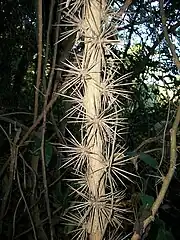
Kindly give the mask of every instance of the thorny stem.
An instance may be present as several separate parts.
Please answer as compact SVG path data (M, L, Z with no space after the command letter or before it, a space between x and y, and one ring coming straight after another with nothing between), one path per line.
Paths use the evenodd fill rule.
M92 118L99 115L101 107L101 94L99 88L96 86L100 86L101 76L100 74L101 70L101 52L96 50L91 41L92 40L99 37L101 30L101 20L102 2L95 0L91 0L88 4L85 9L85 23L86 25L85 38L84 61L86 65L85 68L91 69L88 74L86 78L85 94L84 99L84 105L86 110L87 120L90 115ZM104 170L101 157L102 155L103 140L98 130L96 132L96 129L87 127L87 145L92 146L90 150L93 153L89 156L88 163L88 170L87 168L88 175L89 189L90 193L96 201L105 194L105 188L102 176L104 175ZM102 237L102 230L100 225L98 213L98 209L95 209L93 220L89 219L88 227L88 231L90 235L90 240L100 240ZM103 225L105 224L104 219L102 219Z

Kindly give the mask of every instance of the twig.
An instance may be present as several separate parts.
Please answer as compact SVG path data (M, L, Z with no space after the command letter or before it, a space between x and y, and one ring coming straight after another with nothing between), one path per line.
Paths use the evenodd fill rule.
M22 155L20 151L19 155L23 162L23 166L24 165L28 168L29 168L32 173L34 180L34 182L32 192L32 196L34 196L35 192L35 190L37 182L37 176L35 171L27 162L27 160L26 162L23 156L23 153Z
M45 58L44 64L43 75L43 82L44 94L46 91L46 71L45 73L47 65L47 64L49 53L49 49L50 37L50 33L52 26L53 15L53 11L55 3L55 1L53 0L51 0L50 10L49 14L48 29L47 28L46 46L45 55L46 53Z
M158 135L160 136L154 136L156 137L149 138L143 141L134 151L135 152L137 152L146 145L153 142L157 141L163 138L162 135ZM167 133L166 135L168 135Z
M54 49L53 58L52 63L51 70L49 78L48 85L46 93L47 97L48 98L50 94L53 81L54 74L55 70L55 68L57 57L58 44L55 44ZM60 29L59 25L58 23L57 25L55 35L55 42L57 42L58 41ZM60 19L61 15L59 11L57 18L57 22L59 23L60 21ZM55 90L54 88L53 90Z
M13 217L13 228L12 239L14 239L15 232L16 222L16 217L17 211L19 207L20 203L22 199L22 196L20 197L15 209Z
M170 109L171 105L170 100L168 96L168 92L167 95L169 104L168 102L168 110L166 120L166 122L163 133L163 140L162 153L161 158L158 168L159 170L160 168L164 158L165 152L165 147L166 139L165 141L166 135L166 133L169 121L170 113ZM167 93L167 88L166 91Z
M160 11L161 17L163 28L164 35L167 43L172 55L174 63L175 63L179 71L180 69L180 62L178 57L176 53L174 43L173 45L168 34L168 30L166 24L166 18L164 8L163 9L164 0L159 0Z
M42 112L34 123L28 130L27 132L21 140L19 144L19 146L22 146L26 140L27 140L29 136L36 128L41 121L42 121L43 117L43 112ZM49 111L53 105L56 101L58 97L57 93L55 96L54 94L54 96L48 104L46 108L46 112L50 112Z
M163 181L163 183L161 189L157 198L152 207L152 216L155 216L159 208L161 203L163 200L169 185L174 173L176 166L177 151L176 147L176 136L180 119L180 101L179 104L176 116L171 130L170 129L171 136L171 140L170 157L170 165L169 170ZM146 222L144 224L145 227L148 222L147 219Z
M43 181L45 192L45 199L46 203L47 211L50 227L51 240L53 240L53 234L52 223L50 207L49 200L48 192L47 181L46 172L45 155L45 139L46 123L46 113L45 109L47 102L47 94L45 97L44 111L43 122L42 134L41 149L42 166Z
M17 132L13 142L9 139L9 138L7 135L10 145L11 152L10 159L10 170L8 184L5 195L4 195L1 206L0 223L0 231L1 233L2 222L1 222L5 214L4 214L8 199L9 195L10 194L13 182L13 180L15 177L15 173L17 165L17 159L18 149L17 145L16 145L20 135L21 130L20 128ZM4 132L5 134L5 129Z
M128 8L131 4L133 0L126 0L124 4L121 8L119 12L118 11L118 16L121 18L123 14L127 11Z
M38 105L39 105L38 101L39 93L39 89L41 81L41 74L42 58L42 0L38 0L38 59L37 76L36 83L35 96L34 113L34 122L36 121L38 114Z
M6 161L2 167L0 171L0 179L1 177L4 173L4 172L8 166L8 165L10 161L10 156Z
M2 119L2 121L10 123L16 126L25 130L26 132L29 128L28 127L15 120L2 116L0 116L0 122Z
M12 112L8 113L4 113L0 115L0 117L4 117L14 115L21 115L19 114L24 115L33 115L33 113L25 112Z
M32 230L33 229L31 226L30 228L21 233L14 238L15 239L17 239L22 236L26 234ZM62 206L61 206L58 208L54 211L53 211L52 215L54 216L56 213L62 209ZM48 219L48 217L47 217L41 221L42 222L38 224L37 227L41 224L44 224Z
M17 181L18 185L22 198L23 199L28 213L30 220L32 228L34 235L34 239L37 240L37 237L35 228L32 217L30 213L30 211L25 198L24 195L23 191L22 190L20 182L18 170L17 173Z

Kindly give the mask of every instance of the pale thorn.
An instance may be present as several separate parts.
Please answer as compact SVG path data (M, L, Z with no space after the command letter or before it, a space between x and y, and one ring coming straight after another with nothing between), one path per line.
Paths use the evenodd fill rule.
M82 143L79 142L67 128L67 130L71 137L68 141L71 145L71 146L66 145L62 144L59 144L62 153L68 153L68 157L64 159L67 161L63 164L62 164L61 168L74 165L73 166L77 172L81 170L86 162L87 162L88 157L91 153L90 147L92 146L86 146L86 139L84 138L82 139Z
M67 73L67 79L59 91L60 93L65 94L63 93L74 86L75 86L75 89L80 90L82 86L84 86L88 80L88 77L90 80L90 72L93 68L97 63L92 63L92 65L87 67L83 64L84 59L80 62L73 63L68 60L65 60L67 61L62 63L69 69L57 68L58 71L58 69L62 71ZM76 64L78 65L75 65Z
M65 98L68 98L63 101L65 101L70 102L72 105L72 107L67 110L65 115L62 119L61 117L60 123L61 122L66 118L70 118L77 113L78 113L78 116L75 117L78 119L83 116L84 116L85 110L84 112L84 108L83 99L84 99L82 95L78 90L76 91L72 89L72 94L72 95L68 95L67 95L60 93L56 93L59 95ZM77 95L73 95L73 94L75 94Z
M87 226L86 228L87 222L85 218L82 222L83 216L77 209L75 214L74 212L70 213L68 208L68 214L65 214L65 216L60 218L63 220L65 220L65 223L63 224L76 227L78 227L74 230L70 231L72 232L68 232L73 234L73 238L71 239L82 240L86 240L87 238ZM78 216L77 214L78 212Z

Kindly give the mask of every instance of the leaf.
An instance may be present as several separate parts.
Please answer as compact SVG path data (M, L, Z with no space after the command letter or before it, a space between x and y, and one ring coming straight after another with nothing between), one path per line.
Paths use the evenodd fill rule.
M46 140L45 147L45 156L46 166L48 166L51 160L53 151L52 145L48 142Z
M141 193L140 196L141 201L143 206L142 207L144 208L148 206L148 208L151 208L154 202L154 197L152 197L152 196Z
M141 160L145 163L152 167L153 168L155 168L156 169L158 165L157 161L152 157L149 155L144 153L140 153L139 157L140 159Z

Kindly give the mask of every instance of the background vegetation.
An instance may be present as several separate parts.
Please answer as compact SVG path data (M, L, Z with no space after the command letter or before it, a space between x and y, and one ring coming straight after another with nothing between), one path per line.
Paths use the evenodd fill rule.
M80 139L81 135L78 124L69 124L67 114L74 112L73 103L74 99L67 99L61 89L67 77L67 68L74 60L73 50L81 55L84 48L84 42L77 45L77 26L73 24L80 13L74 15L71 22L66 22L65 7L68 2L52 0L48 1L2 0L0 6L0 154L0 239L58 239L72 239L76 232L74 226L78 220L73 215L69 215L70 225L66 222L66 214L70 211L69 207L76 209L78 200L72 193L76 185L78 189L84 185L76 181L75 176L71 174L72 166L64 167L63 159L69 154L61 148L68 143L68 139L72 145L73 137ZM178 0L164 1L163 7L164 13L160 12L161 1L142 0L124 1L110 1L116 14L110 18L117 24L117 35L120 41L105 56L107 61L116 55L121 60L116 63L115 76L126 76L131 73L130 78L123 78L124 83L130 83L129 87L123 87L124 91L131 91L129 97L120 101L124 106L123 117L127 119L127 127L116 144L125 146L124 154L125 158L130 158L133 164L126 166L126 171L131 174L124 177L123 182L127 188L125 197L122 202L120 195L117 203L123 209L128 209L124 216L124 220L117 223L115 229L111 226L107 227L105 239L118 239L131 238L131 234L141 229L144 221L149 215L143 216L145 211L149 212L160 190L165 176L169 169L169 163L172 156L171 145L171 130L176 117L180 92L179 62L180 12ZM179 223L180 219L180 174L179 167L180 133L177 127L176 138L177 161L174 174L154 222L151 227L150 231L143 233L150 239L180 239ZM81 1L72 1L69 6L78 6ZM121 180L117 180L117 186L121 186ZM75 239L81 239L79 234Z

